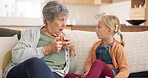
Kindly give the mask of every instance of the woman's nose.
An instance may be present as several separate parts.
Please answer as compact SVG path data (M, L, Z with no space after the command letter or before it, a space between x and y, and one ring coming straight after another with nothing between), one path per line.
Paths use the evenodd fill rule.
M62 27L66 27L66 22L63 22Z

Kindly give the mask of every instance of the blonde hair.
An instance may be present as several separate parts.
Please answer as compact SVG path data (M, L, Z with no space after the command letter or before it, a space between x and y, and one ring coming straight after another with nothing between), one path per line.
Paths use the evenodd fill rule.
M125 44L123 39L123 35L121 33L121 29L120 31L121 27L120 22L118 18L116 16L110 15L105 15L100 18L103 19L104 24L108 27L114 30L114 32L118 34L119 36L120 34L121 41L122 42L120 42L123 47Z

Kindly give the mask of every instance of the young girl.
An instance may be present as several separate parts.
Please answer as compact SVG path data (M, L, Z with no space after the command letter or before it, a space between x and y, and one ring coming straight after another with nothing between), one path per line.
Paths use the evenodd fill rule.
M121 33L120 28L121 28L120 23L117 17L112 15L106 15L101 17L96 28L96 33L99 39L102 39L94 44L91 49L90 54L88 57L86 64L85 71L83 75L83 77L88 78L127 78L129 74L129 70L128 66L127 61L124 50L124 44L123 37ZM114 36L116 33L121 37L121 41L119 43L114 37Z

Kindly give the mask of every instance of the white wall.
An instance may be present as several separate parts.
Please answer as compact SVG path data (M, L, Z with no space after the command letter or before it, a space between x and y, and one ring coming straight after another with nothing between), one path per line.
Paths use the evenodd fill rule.
M95 19L95 15L99 12L98 8L99 10L99 6L89 5L66 5L69 10L70 13L68 14L70 14L67 22L69 21L70 24L79 25L93 25L97 24L97 20ZM0 17L0 25L22 25L27 26L25 25L33 26L42 25L43 21L42 23L42 17L40 18L27 18L21 17L23 18L17 17Z
M99 20L95 19L95 15L100 13L105 12L107 14L112 14L117 16L118 17L119 17L121 24L127 24L126 19L129 19L130 5L130 0L114 0L112 4L100 5L95 6L97 5L65 5L68 7L70 14L68 20L69 23L79 25L96 25L98 21ZM42 17L40 18L23 18L5 17L7 18L0 17L0 25L25 25L23 26L27 25L32 26L42 25L43 21L42 23ZM74 22L71 21L74 20Z
M42 19L40 18L28 18L14 17L0 17L0 25L4 25L15 26L13 25L18 26L41 26L42 24Z
M74 19L75 23L73 24L79 25L95 25L97 21L95 18L95 15L99 12L98 8L99 10L99 6L89 5L66 5L68 8L70 13L68 14L70 14L67 22L70 22L72 24L74 23L72 22Z
M119 18L121 24L129 24L125 21L128 19L129 19L130 11L130 1L119 1L121 2L116 2L112 4L106 5L102 5L99 7L99 11L100 13L105 12L106 14L110 14L115 15Z
M129 19L130 11L130 0L113 0L113 3L111 4L101 5L97 6L91 5L67 5L68 8L70 12L69 20L75 20L77 25L96 25L98 20L94 18L96 14L104 13L104 11L107 15L108 14L116 15L119 19L122 25L123 24L129 24L125 21L128 19Z

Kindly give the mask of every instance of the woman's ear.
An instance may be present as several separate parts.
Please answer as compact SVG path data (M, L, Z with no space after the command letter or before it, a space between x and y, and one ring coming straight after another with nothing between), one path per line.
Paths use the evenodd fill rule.
M50 24L52 21L47 18L45 20L47 24Z
M51 22L47 19L46 18L46 23L49 24Z

